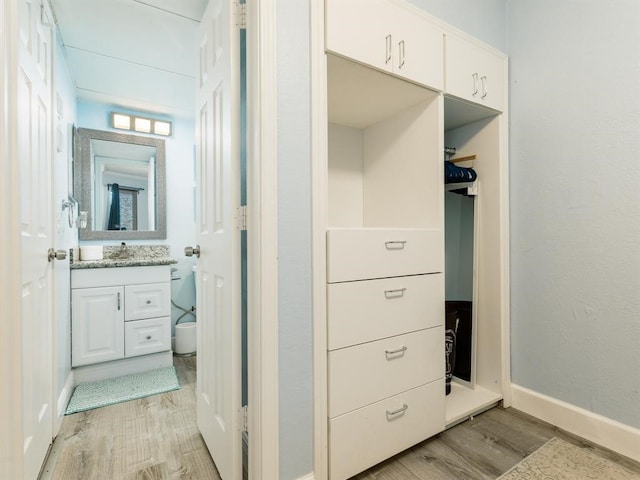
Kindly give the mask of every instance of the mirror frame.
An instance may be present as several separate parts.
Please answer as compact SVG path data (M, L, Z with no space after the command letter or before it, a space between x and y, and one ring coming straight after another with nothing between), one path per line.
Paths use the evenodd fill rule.
M167 224L166 219L166 177L165 144L164 139L84 128L76 128L74 138L74 165L73 170L74 180L74 192L79 202L79 210L88 211L87 227L78 229L80 240L129 240L166 239ZM93 207L92 198L93 180L91 176L91 143L92 139L157 147L156 148L156 190L157 210L156 229L147 231L119 230L93 230Z

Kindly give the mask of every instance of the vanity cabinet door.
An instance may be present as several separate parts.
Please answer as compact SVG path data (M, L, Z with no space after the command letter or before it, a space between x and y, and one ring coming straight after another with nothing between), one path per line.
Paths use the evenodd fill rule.
M72 290L72 367L124 358L124 287L100 287L98 288L84 288Z

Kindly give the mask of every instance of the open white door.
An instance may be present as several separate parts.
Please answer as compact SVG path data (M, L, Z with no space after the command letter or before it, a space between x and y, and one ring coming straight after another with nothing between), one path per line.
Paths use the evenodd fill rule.
M241 436L241 371L240 234L235 219L240 197L240 128L239 33L231 0L210 0L200 25L199 38L199 65L197 116L198 209L197 220L197 238L200 254L197 271L198 292L197 421L199 429L223 480L234 480L242 477Z
M47 6L38 0L19 0L18 88L18 118L20 185L21 283L22 297L21 318L6 321L22 321L22 350L23 446L23 479L36 479L53 437L52 386L53 369L52 362L52 285L53 271L47 251L53 245L51 180L52 157L52 116L51 112L52 78L53 21Z

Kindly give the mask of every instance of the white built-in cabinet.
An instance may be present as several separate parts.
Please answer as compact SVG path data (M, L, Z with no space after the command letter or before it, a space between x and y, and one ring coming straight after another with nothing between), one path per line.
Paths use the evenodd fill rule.
M170 298L170 275L168 266L142 266L136 267L80 269L72 270L72 366L76 367L171 350Z
M419 83L441 89L443 84L443 30L425 16L416 15L405 8L387 0L348 1L340 0L326 0L326 46L327 50L350 58Z
M506 121L501 112L506 106L506 57L433 18L395 0L326 0L325 30L327 97L327 176L322 181L326 203L326 344L328 471L331 480L346 479L500 401L508 371L506 272ZM476 155L479 195L476 204L474 284L473 376L470 382L456 382L451 395L444 396L445 249L457 248L444 242L444 146L452 142L462 155ZM477 72L478 94L464 89L472 86ZM407 67L415 61L416 69Z
M501 55L459 35L448 33L445 37L445 63L446 67L445 76L445 93L492 108L499 111L504 111L505 89L507 88L505 73L505 58Z

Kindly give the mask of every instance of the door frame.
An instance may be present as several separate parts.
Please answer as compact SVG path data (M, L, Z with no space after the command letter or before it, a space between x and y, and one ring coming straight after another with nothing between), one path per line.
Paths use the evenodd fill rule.
M249 480L279 478L279 409L278 380L278 324L277 173L277 114L276 1L246 0L247 28L247 188L248 324L248 382Z
M249 479L279 478L279 411L278 386L277 229L277 141L276 5L274 1L247 0L247 35L248 165L248 322L249 344L248 364L249 378ZM0 449L3 453L0 474L1 478L22 478L22 377L21 373L22 341L21 316L20 287L19 189L18 184L19 165L17 154L18 139L14 128L18 114L16 77L17 67L17 0L4 0L0 7L0 32L2 48L0 54L0 186L3 196L0 208L0 251L7 252L0 270L0 319L0 376L6 384L0 393L3 431L0 437Z
M328 404L327 393L328 369L326 357L327 352L326 307L327 302L326 283L326 231L328 223L328 209L326 201L326 194L328 187L327 168L328 150L327 75L325 52L325 18L324 2L310 1L310 57L311 107L312 221L312 248L313 320L313 384L314 392L313 415L314 432L313 439L314 446L313 453L314 476L318 479L328 478Z
M23 469L22 454L22 422L23 414L22 389L22 338L20 284L21 284L19 218L19 171L17 130L11 127L17 123L18 116L17 93L17 71L18 67L17 50L18 23L17 16L17 0L3 0L0 7L0 32L2 49L0 53L0 188L3 194L0 210L0 251L8 252L3 260L3 267L0 271L0 284L4 285L0 290L0 360L0 377L5 385L0 394L0 410L2 414L2 426L8 431L0 436L0 449L3 453L3 458L0 464L0 478L22 478Z

